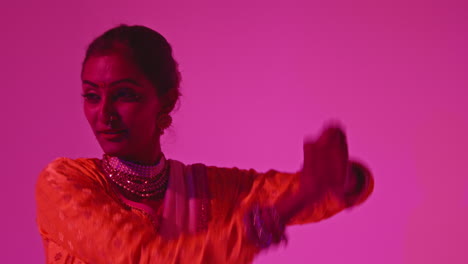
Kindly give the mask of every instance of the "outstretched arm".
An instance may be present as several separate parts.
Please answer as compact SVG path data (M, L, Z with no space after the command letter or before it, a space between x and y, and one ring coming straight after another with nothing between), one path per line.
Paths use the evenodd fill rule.
M284 173L271 170L256 177L252 185L252 189L246 199L244 204L252 208L247 215L246 233L254 243L261 247L266 247L272 243L276 243L282 240L283 236L284 225L302 224L320 221L330 217L344 209L357 205L365 201L373 190L373 179L369 170L363 165L354 161L349 161L345 134L338 126L326 128L317 140L312 140L304 142L304 164L302 170L296 174Z

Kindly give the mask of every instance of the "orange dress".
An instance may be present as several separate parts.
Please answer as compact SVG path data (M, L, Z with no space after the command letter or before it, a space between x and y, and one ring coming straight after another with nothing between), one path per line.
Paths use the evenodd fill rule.
M253 170L242 170L235 168L206 167L209 219L206 229L195 233L184 232L171 239L164 237L150 215L144 210L125 204L116 194L113 187L101 170L99 159L81 159L58 158L49 164L40 174L36 185L37 221L40 233L45 247L47 263L113 263L246 263L251 263L260 249L250 242L245 235L243 219L245 214L254 203L262 205L272 205L282 196L295 192L298 188L298 173L283 173L273 170L261 174ZM344 209L361 203L367 199L373 189L373 178L368 170L359 163L353 162L353 167L357 173L359 188L346 195L346 201L339 200L331 194L326 195L323 200L313 203L291 219L288 225L315 222L329 217Z

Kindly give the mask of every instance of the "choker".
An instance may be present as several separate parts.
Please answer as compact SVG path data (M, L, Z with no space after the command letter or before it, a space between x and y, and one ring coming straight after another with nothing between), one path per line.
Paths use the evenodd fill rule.
M157 165L142 165L122 160L122 159L104 154L102 160L102 166L105 173L108 178L109 179L128 193L139 198L154 198L152 197L163 198L168 185L169 169L169 164L163 155Z

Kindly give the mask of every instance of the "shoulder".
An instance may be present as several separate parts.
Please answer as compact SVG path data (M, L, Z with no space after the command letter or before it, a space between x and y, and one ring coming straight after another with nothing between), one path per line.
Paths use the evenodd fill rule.
M100 166L99 159L95 158L81 158L73 159L65 157L60 157L55 159L46 165L39 174L37 182L37 187L40 187L44 185L53 185L69 183L77 183L90 184L94 183L101 178L99 166Z
M55 159L46 165L42 171L40 172L35 185L35 197L39 216L44 216L56 211L60 208L79 204L89 206L94 202L98 200L104 200L108 195L108 183L106 178L100 169L100 164L99 159L80 158L74 159L61 157Z
M95 166L99 161L99 159L95 158L78 158L74 159L66 157L58 157L46 165L44 169L50 169L61 170L73 168L77 169L78 168L84 167Z

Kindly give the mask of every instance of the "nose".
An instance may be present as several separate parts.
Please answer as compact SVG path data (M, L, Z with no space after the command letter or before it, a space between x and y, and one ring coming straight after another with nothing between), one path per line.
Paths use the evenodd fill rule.
M100 115L99 113L101 123L108 125L111 120L111 118L115 118L117 116L117 112L113 101L111 97L107 96L104 96L101 101L100 110Z

